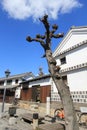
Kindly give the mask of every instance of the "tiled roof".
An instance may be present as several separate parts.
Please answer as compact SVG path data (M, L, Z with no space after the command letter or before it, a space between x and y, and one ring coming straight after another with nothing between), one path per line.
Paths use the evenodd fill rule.
M41 76L36 76L35 78L27 80L27 81L22 82L22 83L35 81L38 80L48 78L52 76L49 74Z
M87 28L87 26L73 26L75 25L71 26L70 30L71 29L78 29L83 28Z
M35 77L32 72L27 72L25 73L14 75L9 76L8 79L12 79L24 77L29 76ZM4 77L2 78L0 78L0 80L4 80L8 78Z

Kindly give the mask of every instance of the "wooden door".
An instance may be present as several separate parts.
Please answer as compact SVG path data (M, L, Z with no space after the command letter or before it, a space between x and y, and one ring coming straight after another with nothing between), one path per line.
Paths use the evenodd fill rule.
M37 86L32 86L32 101L36 101L34 102L40 101L40 86L39 85Z

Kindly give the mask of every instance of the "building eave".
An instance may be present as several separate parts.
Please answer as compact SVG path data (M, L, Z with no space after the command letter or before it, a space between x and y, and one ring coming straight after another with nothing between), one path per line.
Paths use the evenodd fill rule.
M87 40L86 40L84 41L83 41L73 46L72 46L69 48L61 52L57 55L56 54L55 58L68 52L82 46L87 44Z
M20 84L27 83L27 82L31 82L44 79L52 77L51 76L49 73L48 75L38 76L32 79L30 79L26 81L21 82Z
M87 26L79 26L75 27L77 26L72 26L66 34L62 40L58 45L54 52L53 53L53 57L56 57L58 54L59 53L61 52L61 49L67 42L73 34L87 34Z
M0 78L0 82L1 81L8 79L9 80L10 79L14 79L21 78L26 76L30 76L35 77L32 73L33 72L28 72L20 74L10 76L6 78L7 77Z
M7 85L5 86L0 86L0 89L5 89L3 88L10 89L11 89L19 87L19 85Z
M63 69L60 70L60 74L67 72L68 72L79 69L87 67L87 62L85 63L84 63L77 65L73 66Z

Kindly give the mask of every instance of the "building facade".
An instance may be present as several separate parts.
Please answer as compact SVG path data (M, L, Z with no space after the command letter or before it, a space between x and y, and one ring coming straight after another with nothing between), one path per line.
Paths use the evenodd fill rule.
M46 98L49 97L51 97L51 79L50 75L40 75L35 77L31 72L26 72L28 73L24 73L10 76L2 78L0 78L0 101L1 103L3 99L4 89L6 88L5 102L7 102L11 103L15 100L13 99L17 99L25 101L39 102L44 103L46 102Z
M43 76L38 76L34 78L27 81L22 82L21 85L21 95L20 99L22 100L29 101L38 102L45 103L46 102L46 98L49 97L51 97L51 79L50 75L41 75Z
M20 84L22 81L31 79L35 76L30 72L26 72L28 73L24 73L10 76L6 77L0 78L0 100L2 103L4 90L6 87L6 91L5 102L12 102L14 98L20 98L20 93L21 91Z
M53 54L53 56L56 60L57 61L57 65L59 65L61 69L60 68L60 73L65 80L67 85L69 86L71 93L73 101L74 102L83 103L87 103L87 27L72 27L65 36L56 49ZM56 94L55 94L56 96L58 95ZM57 99L58 101L58 98Z

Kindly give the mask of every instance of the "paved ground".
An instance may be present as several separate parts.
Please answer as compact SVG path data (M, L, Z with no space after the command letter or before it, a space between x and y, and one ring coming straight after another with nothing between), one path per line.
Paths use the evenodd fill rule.
M33 128L32 124L30 124L26 122L23 121L20 115L24 113L30 113L28 112L32 113L33 112L25 109L18 108L16 112L17 117L12 119L11 120L11 124L12 122L12 121L16 123L13 123L13 125L10 124L10 120L8 112L9 108L11 105L9 104L5 104L5 108L4 111L6 112L2 113L1 112L2 105L0 102L0 116L4 115L3 116L3 118L0 118L0 130L25 130L23 129L28 130L33 130ZM85 127L81 126L80 129L81 130L87 130L87 127ZM50 125L51 122L49 121L45 121L44 119L43 123L48 123L50 127ZM57 122L61 123L65 123L62 121L57 121Z

